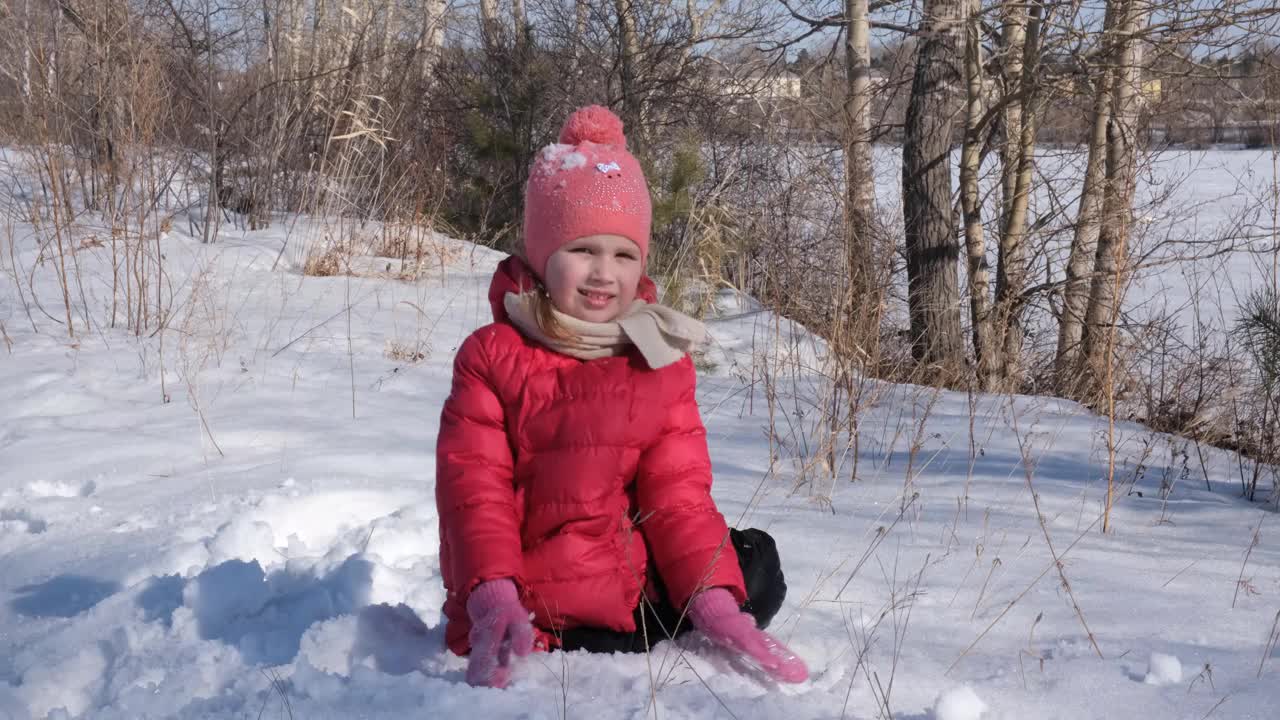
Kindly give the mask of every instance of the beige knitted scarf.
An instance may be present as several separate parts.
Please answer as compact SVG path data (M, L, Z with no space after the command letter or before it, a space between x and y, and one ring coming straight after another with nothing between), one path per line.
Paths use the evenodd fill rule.
M586 360L625 354L629 345L635 345L652 370L677 362L706 339L706 327L698 320L663 305L647 303L638 299L621 315L611 322L599 323L580 320L553 308L552 313L557 323L569 333L570 337L563 339L552 337L543 332L537 321L537 299L536 290L520 294L507 293L504 298L504 306L511 321L528 337L559 353Z

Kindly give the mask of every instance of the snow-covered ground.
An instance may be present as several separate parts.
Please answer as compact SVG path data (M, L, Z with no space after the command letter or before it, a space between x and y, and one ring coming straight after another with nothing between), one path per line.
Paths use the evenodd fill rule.
M465 662L444 650L433 482L435 432L457 344L490 317L485 292L498 254L440 237L430 269L415 282L393 279L383 260L366 260L364 277L303 278L289 262L274 266L288 232L306 233L305 221L202 245L176 228L162 242L175 300L171 331L138 337L102 322L111 315L106 245L79 251L94 330L70 339L57 323L62 303L51 262L37 266L29 226L12 220L0 228L0 316L13 347L0 340L0 718L341 718L472 717L988 719L1064 718L1273 718L1280 703L1280 656L1271 640L1280 603L1280 556L1270 506L1242 501L1235 456L1206 450L1209 491L1196 452L1135 425L1118 426L1118 493L1110 535L1100 533L1106 469L1107 423L1069 402L1035 397L969 396L907 386L879 386L861 419L856 482L846 455L836 478L812 471L818 430L818 343L747 301L725 295L698 390L716 471L715 497L732 525L763 527L777 538L791 592L772 628L809 662L812 678L799 686L778 686L732 665L693 635L643 656L537 655L520 665L507 691L469 688L462 679ZM5 226L46 310L27 312L10 269ZM779 392L772 417L765 389Z

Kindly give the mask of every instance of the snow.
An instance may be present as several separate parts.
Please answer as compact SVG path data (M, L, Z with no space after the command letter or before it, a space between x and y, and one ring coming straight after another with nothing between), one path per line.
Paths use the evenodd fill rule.
M952 393L911 386L868 383L856 453L838 438L833 469L824 448L824 346L801 327L728 290L712 295L709 346L698 390L716 476L715 499L731 524L763 528L777 538L790 593L771 627L812 669L807 683L782 687L732 661L693 634L643 655L538 654L519 665L507 691L467 687L464 661L444 650L434 480L434 438L457 344L490 318L486 290L499 254L438 236L439 256L412 280L381 271L385 259L364 258L355 276L302 277L292 249L325 235L326 219L291 218L264 231L228 231L206 246L177 227L162 239L175 316L168 332L134 334L111 320L110 248L80 250L87 306L72 308L95 322L75 337L33 307L30 322L8 263L8 234L0 227L0 318L14 346L0 346L0 718L401 718L421 715L544 718L877 718L885 714L917 720L1154 717L1258 718L1280 703L1280 658L1267 642L1280 599L1280 548L1266 531L1241 567L1255 527L1272 506L1240 499L1236 456L1206 448L1207 490L1197 461L1184 470L1176 442L1130 422L1117 425L1117 502L1109 535L1099 531L1107 465L1106 422L1073 403L1049 398ZM8 220L22 277L32 271L42 306L57 309L62 299L51 263L36 264L34 229L18 216ZM1170 670L1174 665L1208 670L1193 679ZM392 354L391 347L422 347L421 357ZM1159 490L1165 477L1178 479L1166 500Z
M934 714L935 720L979 720L988 707L969 686L963 685L943 692L938 698L934 706Z
M539 171L545 174L551 174L555 172L571 170L584 167L588 161L586 156L573 145L554 143L543 148L540 154Z
M1170 685L1182 682L1182 665L1177 657L1157 652L1152 652L1148 664L1148 670L1144 679L1147 684L1156 685Z

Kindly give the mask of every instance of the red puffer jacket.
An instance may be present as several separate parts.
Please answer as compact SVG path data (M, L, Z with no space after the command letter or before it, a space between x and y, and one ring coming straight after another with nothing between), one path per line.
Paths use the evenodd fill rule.
M457 350L451 394L444 405L437 443L436 497L441 540L440 559L446 592L447 644L459 656L469 652L466 597L483 580L512 577L539 630L553 635L566 627L587 626L634 632L633 612L645 587L650 554L675 606L682 607L698 589L723 585L744 603L743 578L727 536L727 527L710 494L712 477L704 428L695 399L695 372L690 359L651 371L638 353L587 361L559 354L525 338L507 319L502 300L506 293L532 287L532 276L523 261L511 257L500 264L489 291L495 322L472 333ZM653 303L654 283L644 278L638 296Z

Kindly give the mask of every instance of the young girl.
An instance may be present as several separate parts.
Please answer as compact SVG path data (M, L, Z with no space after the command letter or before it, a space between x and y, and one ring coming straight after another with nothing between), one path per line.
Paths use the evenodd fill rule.
M537 156L526 186L523 256L502 261L488 291L495 322L469 335L457 352L451 394L444 405L438 438L436 499L439 517L448 647L459 655L470 655L466 678L472 685L506 686L513 658L540 649L636 652L694 627L716 644L781 681L802 682L808 675L803 662L763 630L782 604L786 589L773 540L760 530L730 531L710 496L711 470L704 429L695 399L695 372L688 353L706 334L700 322L656 303L654 283L644 274L651 222L650 196L638 161L626 151L621 120L601 106L575 111L554 143Z

